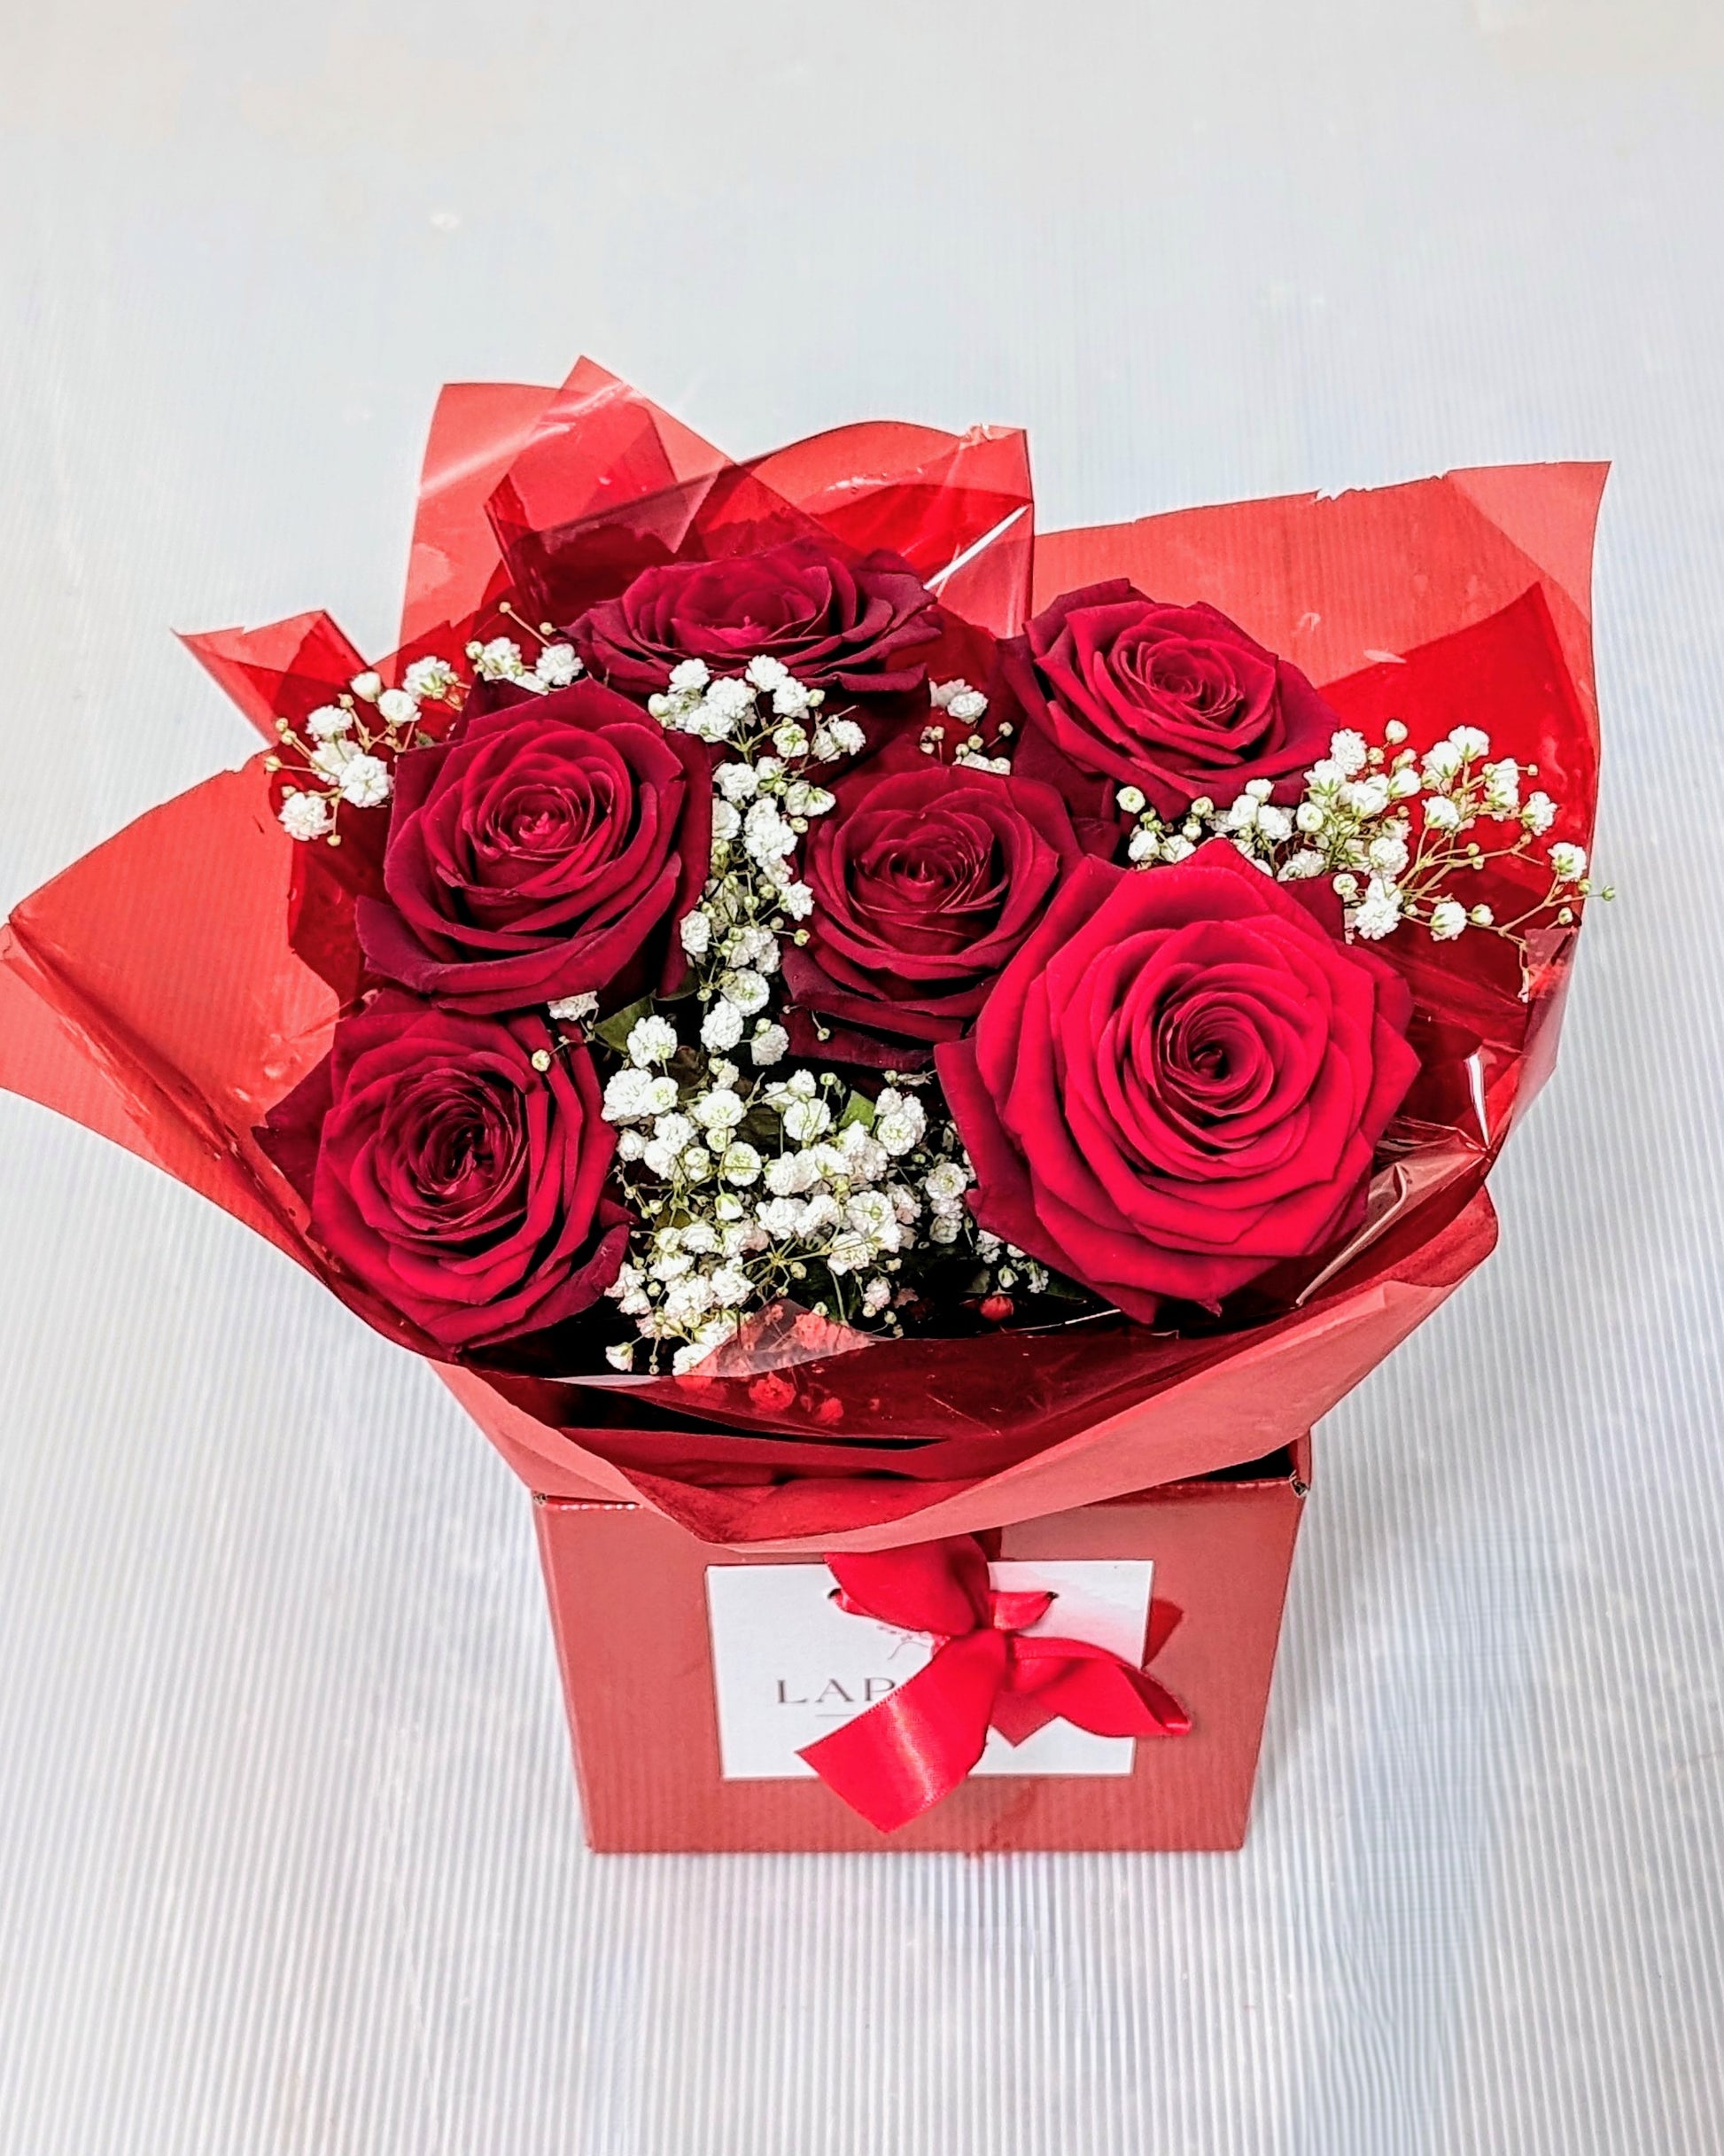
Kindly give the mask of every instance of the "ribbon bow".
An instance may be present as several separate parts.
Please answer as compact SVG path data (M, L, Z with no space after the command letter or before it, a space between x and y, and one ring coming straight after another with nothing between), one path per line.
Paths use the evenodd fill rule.
M882 1832L892 1832L929 1808L965 1779L980 1759L990 1725L1014 1746L1058 1716L1093 1733L1110 1736L1179 1736L1190 1731L1189 1715L1161 1685L1109 1650L1086 1641L1028 1633L1056 1599L1050 1592L996 1592L980 1542L966 1534L875 1553L828 1555L825 1561L838 1583L839 1607L902 1630L935 1636L936 1650L926 1666L861 1714L798 1754L841 1798Z

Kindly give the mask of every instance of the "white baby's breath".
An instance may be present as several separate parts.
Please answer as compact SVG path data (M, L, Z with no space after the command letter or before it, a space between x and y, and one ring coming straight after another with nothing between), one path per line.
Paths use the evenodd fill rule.
M453 697L459 686L459 678L453 667L441 658L431 656L412 662L404 670L401 685L408 697L416 702L446 702Z
M335 811L338 801L361 809L377 809L393 798L393 766L400 754L430 736L420 732L421 705L412 686L385 689L381 674L372 668L355 674L344 695L309 710L297 723L283 717L275 720L276 749L266 760L268 769L282 772L303 804L281 816L283 826L297 838L341 844ZM440 689L439 701L454 704L462 694L459 678L445 661L429 657L408 666L404 681ZM320 816L309 804L321 798L324 813Z
M562 688L572 683L582 673L581 662L572 645L562 642L546 644L540 653L533 670L539 680L548 689Z
M751 1016L764 1008L770 996L767 982L761 973L750 966L727 968L718 977L717 985L719 995L744 1016Z
M340 789L343 798L356 807L366 808L378 806L389 798L393 788L390 769L379 758L361 753L349 759L340 774Z
M1366 768L1367 745L1363 734L1352 729L1342 729L1332 735L1329 751L1329 757L1346 778L1352 778Z
M338 787L348 763L363 752L351 736L333 736L322 739L307 760L312 773L335 782Z
M719 1000L713 1002L702 1019L701 1036L703 1044L711 1050L724 1052L736 1047L742 1040L744 1029L743 1013L732 1001Z
M890 1087L883 1089L876 1100L874 1129L877 1139L889 1155L897 1156L908 1153L921 1142L927 1125L926 1113L919 1097L901 1094Z
M1441 941L1452 940L1462 934L1467 924L1467 910L1456 901L1444 899L1433 906L1429 918L1429 932L1433 940Z
M320 837L331 828L334 821L328 803L322 796L305 791L291 790L285 795L279 811L279 819L284 829L295 839L308 841Z
M583 992L552 1001L548 1007L549 1016L564 1024L579 1024L595 1015L598 1008L598 996L591 992Z
M692 1370L753 1311L777 1295L810 1302L818 1313L898 1329L897 1268L931 1242L954 1256L975 1246L977 1232L963 1197L971 1178L937 1091L893 1075L854 1091L834 1072L794 1064L791 1027L779 1019L782 949L816 910L813 890L798 872L798 851L811 827L836 808L831 767L866 749L866 729L768 655L756 654L737 674L714 679L704 662L683 661L646 703L659 724L709 743L714 753L709 878L675 933L694 977L689 1018L673 1019L676 1005L636 1020L624 1047L628 1063L606 1079L602 1112L617 1129L617 1173L637 1223L614 1304L636 1329L627 1364ZM934 706L960 727L982 720L989 700L962 681L942 685ZM947 745L951 760L1004 772L1004 725L990 745L976 732ZM499 650L485 664L511 664Z
M416 721L419 714L417 700L404 689L391 689L382 692L377 700L377 707L379 716L387 723L393 726L412 725Z
M757 1023L749 1043L749 1051L752 1061L757 1067L767 1068L780 1062L788 1050L789 1035L783 1026L769 1021L763 1020Z
M677 1030L669 1021L655 1014L642 1017L634 1024L627 1036L626 1051L632 1063L640 1069L667 1061L675 1055L678 1046Z
M520 681L527 671L518 643L509 637L497 637L483 642L478 642L468 644L467 653L480 677L491 681Z
M1545 791L1521 792L1534 770L1513 757L1491 758L1491 737L1481 728L1463 723L1420 751L1409 746L1407 724L1394 719L1375 744L1361 728L1338 728L1325 755L1306 771L1302 798L1286 807L1274 801L1270 781L1252 781L1224 806L1199 798L1171 825L1144 804L1141 789L1122 786L1114 798L1131 823L1124 845L1128 860L1148 871L1184 860L1207 837L1225 836L1244 858L1287 883L1328 876L1343 901L1349 936L1379 941L1407 922L1423 923L1437 942L1451 942L1470 926L1505 937L1526 953L1520 929L1542 911L1572 921L1566 894L1588 895L1584 850L1560 844L1549 850L1550 884L1544 898L1504 922L1489 902L1459 895L1452 882L1499 859L1521 858L1555 821L1556 806Z

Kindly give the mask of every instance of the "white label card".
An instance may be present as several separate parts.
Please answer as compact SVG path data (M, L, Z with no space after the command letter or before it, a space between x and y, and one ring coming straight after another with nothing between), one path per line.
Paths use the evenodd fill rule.
M814 1772L796 1752L866 1710L927 1664L933 1650L929 1638L844 1612L833 1599L834 1577L821 1563L712 1566L705 1572L723 1779L804 1779ZM1153 1568L1148 1561L1003 1561L990 1567L997 1591L1051 1591L1056 1598L1044 1616L1025 1632L1079 1638L1108 1649L1137 1667L1143 1661ZM1056 1719L1014 1747L992 1730L975 1773L990 1775L1129 1776L1133 1769L1135 1740L1096 1735Z

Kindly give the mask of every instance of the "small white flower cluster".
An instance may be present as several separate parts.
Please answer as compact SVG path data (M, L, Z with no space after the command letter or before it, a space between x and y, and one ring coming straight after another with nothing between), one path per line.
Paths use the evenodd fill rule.
M1188 858L1205 839L1218 835L1230 836L1246 857L1261 861L1262 847L1281 844L1290 837L1294 827L1291 813L1271 803L1272 782L1259 779L1249 782L1246 790L1223 811L1207 797L1196 798L1177 823L1167 824L1148 806L1141 789L1130 785L1118 788L1115 798L1122 811L1138 820L1128 843L1128 860L1136 867L1177 862Z
M699 903L678 925L682 947L696 969L699 999L705 1006L700 1043L710 1053L726 1055L744 1042L754 1065L765 1069L783 1060L789 1036L768 1008L780 964L780 940L812 910L812 892L796 875L791 858L812 821L833 809L835 797L811 775L813 768L856 754L866 744L864 730L850 719L818 715L824 692L804 689L775 659L759 655L749 661L742 677L712 678L701 660L684 661L672 674L670 693L649 699L649 708L666 727L724 744L733 752L714 770L710 877Z
M989 755L989 743L976 728L989 708L989 697L960 678L928 686L931 706L951 720L974 729L958 743L951 756L951 764L1007 774L1011 768L1009 754ZM939 756L946 742L947 727L937 720L923 728L918 743L923 754ZM1008 721L998 725L992 746L998 750L1014 730Z
M873 1100L831 1072L787 1066L791 1035L775 1014L783 938L804 940L814 895L796 872L796 849L813 821L836 805L819 772L865 750L863 728L822 709L824 699L767 655L756 655L738 675L715 677L702 660L682 661L648 707L662 724L722 749L713 776L711 873L698 906L678 924L702 1008L698 1040L686 1039L672 1018L643 1006L598 1030L625 1060L606 1083L602 1113L617 1129L617 1177L641 1222L611 1296L640 1336L606 1350L617 1368L632 1369L640 1348L685 1373L734 1335L746 1314L781 1296L811 1301L817 1313L897 1332L914 1290L899 1276L908 1257L963 1253L981 1241L966 1203L973 1171L938 1098L889 1073ZM929 691L942 722L923 736L930 754L942 749L947 719L973 730L987 712L987 697L956 680ZM1047 1271L1012 1251L998 1276L1044 1293ZM1005 771L978 730L970 732L951 759Z
M277 750L266 759L266 768L291 774L278 813L283 828L296 840L341 844L335 824L339 803L364 809L380 806L392 797L393 760L407 748L431 738L421 730L423 704L458 704L464 687L454 668L439 658L425 658L409 664L398 688L385 688L380 674L371 669L357 674L336 700L311 710L298 728L283 718L276 720Z
M470 684L447 659L431 655L408 664L396 688L387 688L376 670L361 672L336 700L309 712L299 730L281 718L276 720L277 749L267 767L291 774L278 815L283 827L296 839L341 844L336 827L338 803L367 808L384 805L393 793L393 761L405 750L432 739L423 728L422 706L430 704L458 710ZM506 602L500 608L541 647L530 666L516 640L501 636L465 646L475 678L509 682L537 695L567 686L583 672L572 645L552 641L549 623L534 632Z
M1270 781L1254 781L1225 808L1202 797L1177 822L1163 822L1135 786L1118 790L1118 806L1137 821L1127 845L1130 860L1143 868L1185 860L1209 837L1227 836L1247 860L1284 883L1329 876L1342 899L1348 934L1371 941L1389 936L1402 922L1421 924L1437 942L1454 940L1470 927L1492 930L1519 945L1518 930L1537 914L1553 908L1565 924L1574 917L1567 898L1588 896L1584 849L1561 841L1546 850L1551 883L1542 899L1510 922L1499 923L1487 904L1468 904L1448 890L1450 877L1506 858L1526 857L1556 819L1556 804L1542 790L1521 795L1523 780L1538 774L1508 757L1492 759L1490 738L1481 728L1461 725L1422 754L1408 746L1405 724L1391 719L1378 746L1352 728L1332 735L1328 755L1306 772L1302 797L1292 806L1275 804ZM1503 842L1488 847L1466 836L1483 822L1499 827Z
M537 695L571 685L582 673L582 665L572 646L564 642L542 642L536 660L529 666L519 645L514 639L501 636L483 642L475 641L467 644L466 652L478 678L494 681L507 681ZM543 635L550 634L549 625L544 625Z
M956 1145L949 1128L933 1133L920 1097L888 1084L873 1101L844 1091L836 1075L796 1069L780 1083L745 1078L734 1062L711 1061L686 1088L664 1068L677 1051L674 1032L662 1019L641 1019L627 1037L628 1065L610 1078L602 1112L617 1126L621 1179L645 1224L610 1294L656 1356L659 1343L672 1345L672 1370L686 1373L735 1332L747 1311L825 1276L840 1317L883 1319L890 1326L896 1273L926 1213L930 1240L949 1244L961 1232L968 1167L934 1148ZM634 1343L607 1350L615 1367L633 1367ZM824 1298L813 1305L821 1315L833 1313Z
M863 746L862 729L850 720L825 721L819 715L826 692L798 681L779 660L765 654L750 658L742 675L713 677L704 661L695 658L680 663L670 673L667 691L648 697L648 712L670 729L686 732L711 743L731 742L759 727L759 698L768 697L780 754L788 759L812 754L816 760L835 761ZM804 721L815 728L812 738Z
M1052 1277L1048 1268L1037 1261L1028 1257L1024 1252L985 1230L977 1230L975 1236L976 1252L984 1267L990 1268L993 1286L1002 1293L1021 1285L1029 1294L1038 1296L1047 1293Z

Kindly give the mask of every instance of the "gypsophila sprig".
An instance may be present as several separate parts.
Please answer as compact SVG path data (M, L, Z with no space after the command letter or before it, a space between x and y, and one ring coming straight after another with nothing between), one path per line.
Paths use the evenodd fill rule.
M507 601L501 601L497 611L515 623L537 647L536 656L529 664L517 640L505 636L468 642L465 652L479 679L508 682L533 694L544 694L571 685L584 671L572 645L555 639L554 625L543 621L534 627Z
M1532 857L1557 816L1556 803L1542 790L1522 791L1524 780L1538 775L1510 757L1492 759L1490 736L1479 728L1461 724L1421 753L1408 745L1405 724L1390 719L1378 744L1353 728L1334 732L1327 756L1306 772L1302 796L1293 806L1277 805L1269 781L1254 781L1225 807L1200 798L1179 821L1163 821L1135 786L1118 790L1116 805L1134 823L1126 846L1130 862L1144 868L1185 859L1207 838L1223 835L1254 865L1285 883L1328 876L1341 899L1348 936L1376 942L1407 923L1421 927L1438 943L1451 942L1473 928L1510 940L1526 959L1525 930L1544 915L1565 925L1575 919L1573 902L1590 894L1584 849L1561 841L1545 849L1549 884L1541 899L1505 922L1464 891L1464 879L1492 863Z
M446 660L426 657L408 665L400 688L385 688L377 672L362 671L335 700L310 711L298 727L284 718L276 720L276 747L265 760L267 769L286 774L278 816L283 828L295 839L340 844L337 813L342 802L358 809L382 806L392 796L394 762L406 749L429 742L423 706L432 704L453 714L465 695L466 682Z
M570 685L583 670L571 644L554 639L550 623L533 628L504 600L497 609L538 646L531 665L517 641L501 636L466 645L470 678L441 656L425 655L405 666L399 687L387 689L377 670L363 671L334 701L312 710L297 728L284 718L276 720L276 747L266 767L287 774L278 820L293 838L338 845L338 811L341 802L361 809L384 806L392 797L394 761L409 747L424 745L435 737L427 728L426 706L439 706L447 720L463 704L472 678L509 682L536 695Z
M929 704L942 717L931 720L922 730L918 743L922 753L972 767L1004 773L1011 769L1010 755L1006 747L1014 730L1009 720L998 723L990 741L979 728L989 709L990 698L960 678L929 686ZM958 728L969 727L968 733L957 733Z
M812 895L794 872L795 848L812 821L831 812L835 798L815 774L865 746L864 730L849 718L823 716L824 691L804 687L776 660L762 655L750 660L742 678L712 679L702 660L686 660L672 673L668 691L650 697L648 708L665 727L725 747L729 754L715 767L710 877L698 907L680 923L682 947L695 969L697 998L704 1008L700 1044L711 1054L743 1053L762 1070L780 1062L788 1047L788 1034L769 1013L782 937L794 934L812 907Z
M918 1093L889 1083L874 1101L846 1090L835 1073L798 1069L770 1082L720 1057L692 1069L679 1088L669 1078L633 1085L633 1072L618 1073L606 1096L605 1116L619 1125L618 1179L642 1222L623 1272L610 1291L622 1315L633 1318L654 1365L668 1348L673 1372L687 1371L734 1334L749 1312L788 1295L844 1322L899 1329L894 1307L905 1260L922 1249L940 1254L970 1230L962 1195L974 1179L948 1122L931 1121ZM611 1357L617 1367L633 1366L633 1350Z
M796 850L812 822L835 805L820 769L860 751L866 736L853 719L824 712L824 692L801 683L776 659L759 656L737 677L714 679L700 659L681 662L648 706L660 723L723 749L714 770L711 875L698 904L678 925L695 982L692 1025L673 1004L616 1026L626 1062L606 1083L602 1113L617 1129L617 1179L640 1223L611 1296L656 1368L667 1352L673 1372L687 1372L733 1335L749 1313L787 1296L848 1323L897 1330L903 1267L920 1253L940 1257L975 1233L963 1197L974 1177L944 1111L930 1115L920 1080L889 1078L872 1100L831 1073L786 1065L791 1036L777 1016L782 938L797 936L813 898L796 872ZM633 1367L636 1343L617 1343L609 1352L614 1367Z

